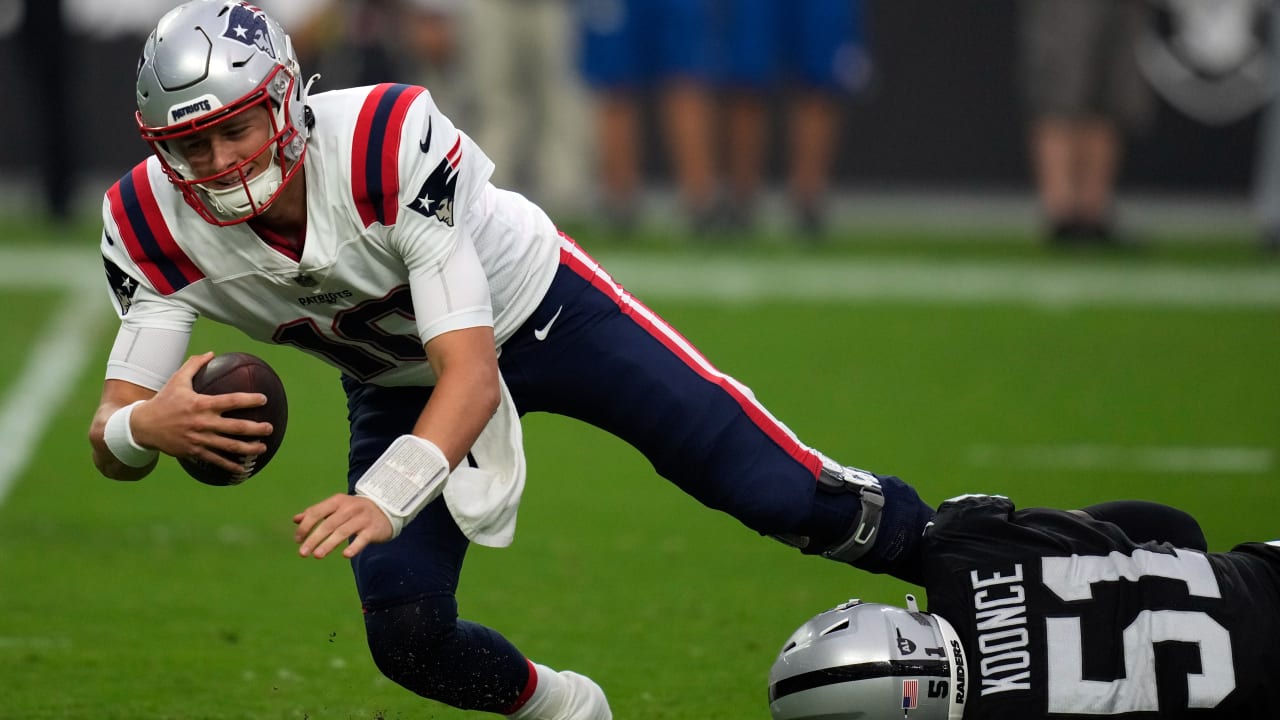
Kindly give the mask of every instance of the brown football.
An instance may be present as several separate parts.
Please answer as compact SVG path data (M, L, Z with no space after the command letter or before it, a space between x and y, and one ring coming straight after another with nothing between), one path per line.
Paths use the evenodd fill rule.
M236 474L205 462L179 457L179 463L186 472L202 483L218 486L237 485L261 471L275 455L281 445L286 429L288 414L287 400L283 384L274 370L263 359L248 353L232 352L215 356L194 375L192 382L195 392L212 395L236 392L255 392L264 394L269 399L264 406L230 411L224 416L272 423L273 431L269 437L254 438L241 436L240 439L263 442L267 449L261 455L232 458L246 467L246 473Z

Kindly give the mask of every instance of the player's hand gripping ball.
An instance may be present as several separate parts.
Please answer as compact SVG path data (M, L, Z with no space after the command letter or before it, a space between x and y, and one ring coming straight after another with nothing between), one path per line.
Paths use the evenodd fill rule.
M247 468L244 473L232 473L221 468L198 460L179 458L179 463L184 470L198 481L209 485L222 486L237 485L261 471L278 451L285 433L288 415L287 399L283 385L277 374L265 361L249 353L232 352L216 356L198 371L192 379L193 389L199 393L212 395L235 392L261 393L267 397L267 403L259 407L238 409L224 413L225 417L271 423L273 430L268 437L237 436L244 441L260 441L266 445L266 452L255 456L227 456Z

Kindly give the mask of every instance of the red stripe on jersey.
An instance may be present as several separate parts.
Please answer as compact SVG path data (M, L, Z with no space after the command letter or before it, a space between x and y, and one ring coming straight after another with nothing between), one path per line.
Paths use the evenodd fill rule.
M398 165L400 144L405 118L412 103L425 89L419 86L385 83L375 87L366 98L358 116L353 139L351 174L353 194L360 218L366 227L376 222L389 226L395 224L398 213L399 172Z
M446 157L452 167L456 169L458 166L460 159L461 136L459 136L451 149L447 154Z
M165 221L149 179L145 160L114 184L107 193L112 217L118 227L127 252L156 290L168 296L205 276L177 244Z
M691 369L706 380L719 386L735 400L753 422L760 429L795 460L805 466L817 478L822 468L822 458L813 450L805 446L755 399L751 391L717 369L678 332L613 280L607 272L569 237L561 233L561 263L613 299L622 311L685 363Z

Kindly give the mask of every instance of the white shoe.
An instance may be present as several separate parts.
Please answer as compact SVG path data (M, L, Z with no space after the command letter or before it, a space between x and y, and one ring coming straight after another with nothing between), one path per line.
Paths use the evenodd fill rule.
M537 674L537 686L531 698L520 710L509 716L514 720L612 720L612 714L603 690L596 683L586 676L569 671L558 672L540 664L534 663Z
M601 687L588 677L569 671L563 671L557 674L565 681L568 698L564 706L570 711L562 716L557 716L554 720L612 720L612 714L606 697Z

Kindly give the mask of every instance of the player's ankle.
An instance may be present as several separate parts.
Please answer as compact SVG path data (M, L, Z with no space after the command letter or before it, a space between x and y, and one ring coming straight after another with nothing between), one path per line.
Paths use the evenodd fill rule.
M515 712L507 716L513 720L612 720L612 715L602 690L586 676L570 672L559 672L540 664L532 663L537 675L535 689L525 704Z

